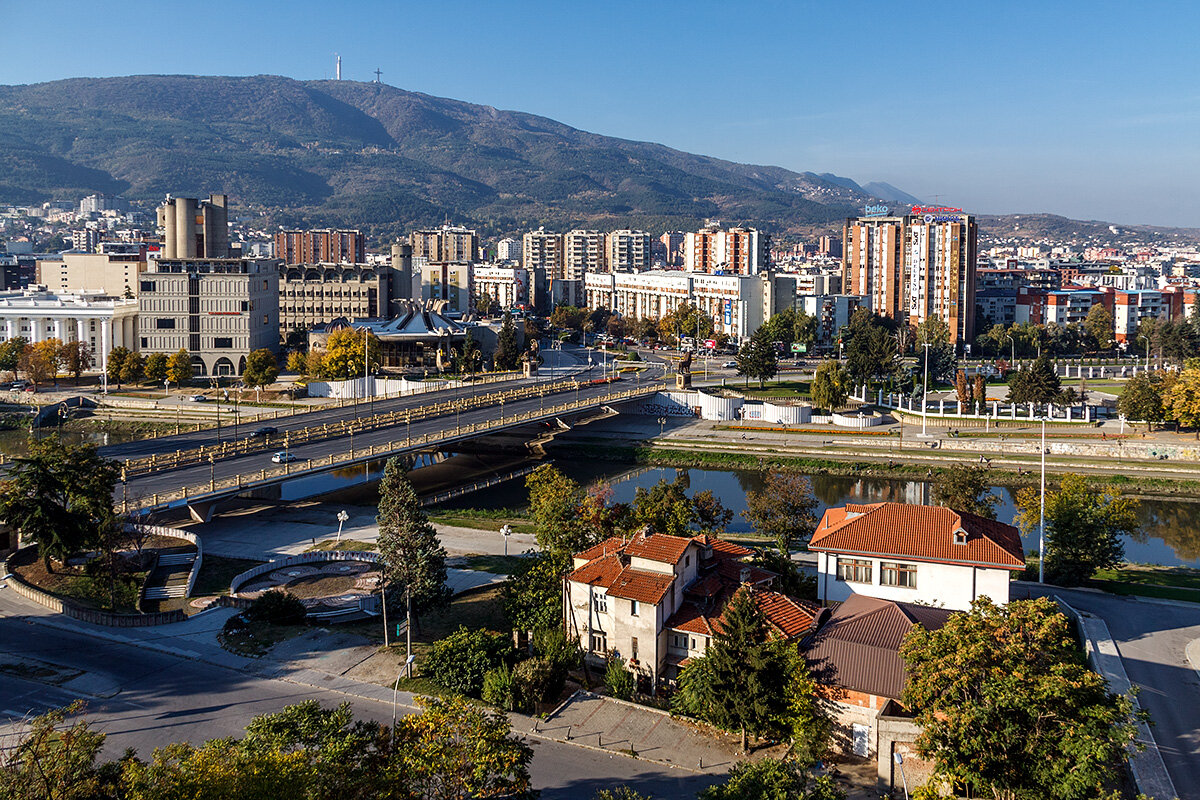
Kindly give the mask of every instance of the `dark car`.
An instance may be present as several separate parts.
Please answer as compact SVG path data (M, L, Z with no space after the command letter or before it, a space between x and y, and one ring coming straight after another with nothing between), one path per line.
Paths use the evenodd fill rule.
M265 426L257 429L251 434L252 438L262 438L276 434L278 431L276 427Z

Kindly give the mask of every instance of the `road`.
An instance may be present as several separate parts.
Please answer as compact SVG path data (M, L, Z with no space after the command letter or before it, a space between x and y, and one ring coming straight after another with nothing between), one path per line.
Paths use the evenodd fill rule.
M277 428L280 432L339 421L360 415L418 408L474 394L507 389L536 382L519 379L495 384L482 384L400 397L383 398L344 406L331 405L269 421L245 423L236 427L226 424L219 429L211 428L100 447L101 456L114 459L127 459L217 444L219 440L231 440L248 436L255 428L267 425ZM598 362L589 369L585 350L546 350L546 361L538 381L547 382L577 375L588 377L600 375L601 366ZM214 408L215 403L203 404ZM246 413L253 413L248 406Z
M497 419L500 411L495 407L484 407L436 418L415 421L409 425L400 425L363 432L353 436L331 438L292 447L290 452L298 458L295 467L302 469L305 459L317 460L353 449L357 451L410 437L418 439L423 435L439 435L454 428ZM116 498L119 503L127 496L130 500L155 494L177 491L183 486L196 486L239 476L251 477L264 468L271 468L271 449L232 457L209 464L196 464L171 470L159 469L152 473L130 477L127 487L117 486ZM635 387L639 382L629 380L617 383L581 387L577 391L513 401L503 405L504 416L533 412L567 400L584 400Z
M238 736L254 715L275 712L284 706L313 698L329 706L349 700L359 717L390 723L390 705L188 660L140 648L91 638L82 634L43 627L19 617L4 616L0 618L0 642L20 642L22 655L87 672L71 684L89 702L85 717L106 736L105 756L116 759L130 746L147 758L154 747L181 740L196 742L220 736ZM599 789L626 782L642 792L660 797L690 797L714 779L667 767L554 742L530 738L535 757L530 771L535 785L547 800L589 798ZM0 682L0 722L5 723L70 702L81 696L77 691L5 675ZM111 697L88 696L88 692Z
M1103 618L1119 651L1129 679L1141 689L1137 699L1151 715L1153 733L1172 781L1181 800L1200 800L1200 677L1186 661L1185 649L1190 641L1200 638L1200 605L1164 602L1092 592L1022 584L1032 592L1060 595L1074 608Z

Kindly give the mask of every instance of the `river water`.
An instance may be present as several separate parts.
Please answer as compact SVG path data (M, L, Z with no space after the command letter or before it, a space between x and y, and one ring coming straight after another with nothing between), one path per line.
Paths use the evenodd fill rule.
M761 481L757 472L738 470L651 468L631 469L625 466L595 462L563 462L556 465L572 478L586 484L601 482L611 485L616 502L630 502L637 488L651 486L660 480L673 481L682 471L689 485L689 492L710 490L736 515L728 530L734 533L751 532L751 527L741 514L746 508L746 491L761 489ZM1125 557L1129 562L1173 566L1200 567L1200 501L1148 499L1139 504L1141 533L1125 540ZM819 504L818 517L827 507L843 506L847 502L888 502L929 503L931 488L928 482L885 478L817 475L809 477ZM521 508L529 501L522 481L517 480L445 503L440 507ZM996 514L1000 521L1012 523L1015 513L1015 489L997 487L991 491L1001 499ZM1037 550L1037 535L1036 531L1023 539L1026 550Z

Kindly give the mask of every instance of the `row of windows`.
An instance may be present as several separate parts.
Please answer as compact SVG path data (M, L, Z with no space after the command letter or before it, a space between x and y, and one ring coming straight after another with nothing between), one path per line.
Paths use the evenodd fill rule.
M593 608L596 613L608 613L608 599L607 595L601 594L593 594ZM640 603L636 600L630 600L630 616L640 616Z
M174 336L148 336L140 337L140 345L142 349L159 351L170 350L179 350L182 346L183 334ZM234 343L242 340L238 337L211 337L211 346L207 347L203 346L205 339L201 339L199 334L189 334L187 349L194 351L205 349L234 349L238 346ZM246 349L244 345L240 349Z
M880 563L880 585L905 588L917 588L917 568L915 564L884 561ZM873 584L873 563L869 560L837 558L837 579L843 582Z

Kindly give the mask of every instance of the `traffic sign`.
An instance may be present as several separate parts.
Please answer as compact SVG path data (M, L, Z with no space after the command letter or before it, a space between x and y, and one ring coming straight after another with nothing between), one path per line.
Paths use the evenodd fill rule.
M716 339L705 339L704 344L705 348L710 349L715 349L717 345Z

